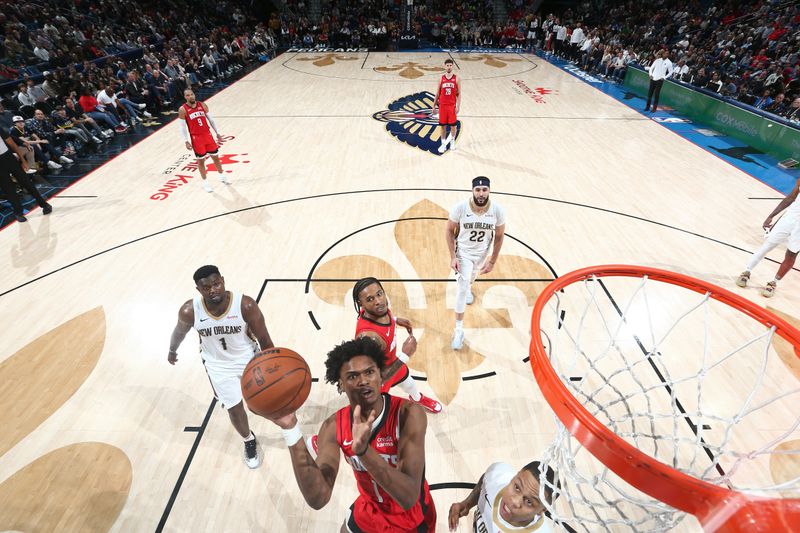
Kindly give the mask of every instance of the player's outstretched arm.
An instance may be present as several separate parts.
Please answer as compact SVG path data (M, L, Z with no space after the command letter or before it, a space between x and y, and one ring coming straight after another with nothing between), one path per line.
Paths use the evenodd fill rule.
M329 502L338 472L340 460L338 443L336 441L336 431L335 414L324 421L318 435L318 452L316 462L312 457L302 436L293 444L289 448L294 474L299 488L306 502L315 510L319 510ZM283 429L285 434L297 427L297 416L293 413L272 421Z
M272 341L266 326L263 314L258 305L250 296L243 295L241 307L244 321L247 323L249 329L255 336L262 350L275 347Z
M408 402L403 405L400 415L400 429L398 451L398 461L396 469L389 465L373 448L368 446L365 453L360 458L362 463L373 478L402 508L407 510L414 506L419 499L425 463L424 442L427 424L427 419L423 409L417 404ZM356 437L354 428L354 449ZM354 412L354 426L356 417Z
M483 483L484 476L482 475L478 482L466 499L460 502L453 503L449 509L448 522L450 531L455 531L461 517L467 516L470 510L477 505Z
M194 323L194 313L192 299L182 305L180 309L177 323L173 331L170 342L170 346L168 356L168 362L174 365L177 360L177 350Z
M765 229L770 229L772 226L772 219L790 205L797 199L800 188L800 178L793 189L778 205L767 218L761 226Z

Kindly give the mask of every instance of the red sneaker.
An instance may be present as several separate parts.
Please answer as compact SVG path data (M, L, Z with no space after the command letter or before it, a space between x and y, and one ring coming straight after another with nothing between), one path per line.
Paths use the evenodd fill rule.
M420 394L420 399L416 403L420 404L424 408L430 412L435 414L440 413L443 409L441 403L431 398L427 397L423 394ZM409 395L409 399L414 400Z

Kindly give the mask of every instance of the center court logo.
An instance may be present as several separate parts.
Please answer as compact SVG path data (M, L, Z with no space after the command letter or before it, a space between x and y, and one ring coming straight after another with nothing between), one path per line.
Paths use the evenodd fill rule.
M438 124L438 118L432 114L432 107L435 96L430 91L425 91L402 97L389 104L388 109L374 113L373 118L378 121L386 124L386 131L399 141L437 156L444 155L437 152L440 144L440 134ZM456 139L461 135L461 123L457 121Z

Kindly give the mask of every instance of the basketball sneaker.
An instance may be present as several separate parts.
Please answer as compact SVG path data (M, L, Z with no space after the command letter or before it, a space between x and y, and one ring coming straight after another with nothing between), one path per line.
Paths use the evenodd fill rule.
M440 154L445 152L447 149L447 141L445 140L440 146L438 149L438 151Z
M419 401L414 402L417 403L430 412L435 414L440 413L443 409L441 403L420 393L420 397ZM409 394L409 400L414 401L412 397Z
M246 466L251 469L256 469L262 464L262 457L257 444L257 440L253 434L254 439L244 442L244 451L243 460Z
M211 193L213 192L213 188L207 178L206 180L203 180L203 185L206 192Z
M450 150L456 150L455 140L455 136L451 134L451 135L452 136L448 137L450 148Z
M474 295L472 291L470 291L467 296L466 300L466 304L469 305L473 304L474 300Z
M219 176L220 180L223 184L230 185L231 182L230 181L226 175L222 173L220 173Z
M767 283L760 291L761 295L768 298L773 296L777 288L777 284L774 280Z
M463 346L464 340L464 331L460 328L455 328L454 333L451 345L452 349L456 350L460 350Z
M748 271L743 271L738 277L736 280L736 285L743 288L746 287L750 277L750 272Z

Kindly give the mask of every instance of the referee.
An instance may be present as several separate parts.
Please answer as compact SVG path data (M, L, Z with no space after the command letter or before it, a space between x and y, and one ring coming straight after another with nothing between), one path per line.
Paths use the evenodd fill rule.
M11 203L17 222L26 222L27 220L23 214L23 208L21 200L16 191L16 187L11 178L12 174L19 185L30 193L42 208L42 212L46 215L52 212L52 206L44 199L23 170L20 164L11 152L12 148L19 155L21 161L25 161L23 150L16 143L7 134L0 145L0 187L7 200Z
M645 111L649 111L656 112L661 89L665 80L671 76L673 71L673 65L669 58L669 51L663 48L660 53L660 57L654 61L648 70L650 81ZM652 111L650 108L651 98L653 100Z

